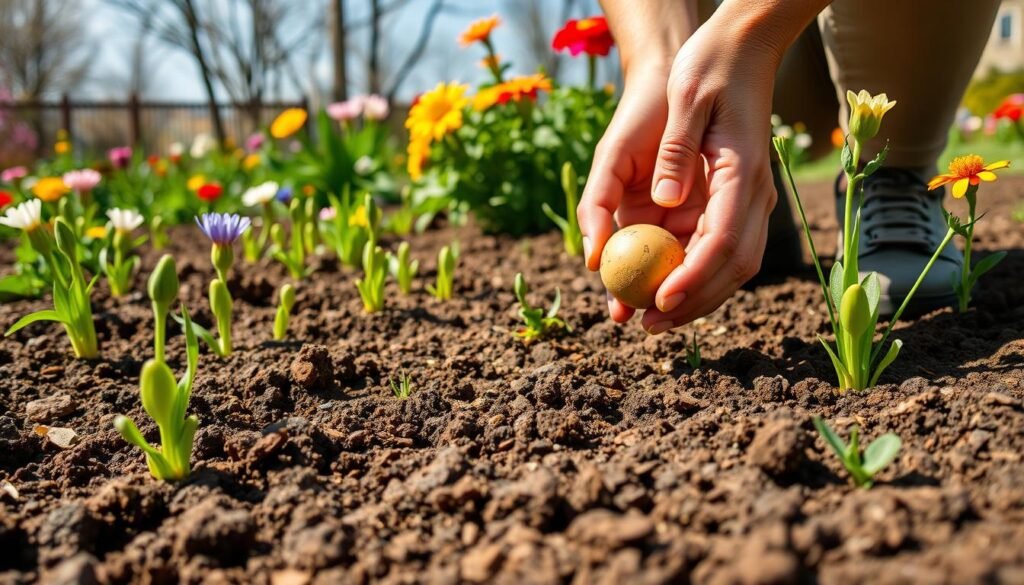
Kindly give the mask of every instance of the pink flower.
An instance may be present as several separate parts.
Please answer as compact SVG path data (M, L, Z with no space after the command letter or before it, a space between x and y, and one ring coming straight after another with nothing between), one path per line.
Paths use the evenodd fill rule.
M352 120L360 116L363 110L363 99L360 95L346 101L333 103L326 106L326 111L329 117L336 121L341 122Z
M100 182L101 178L100 173L92 169L83 169L68 172L63 175L63 181L69 188L79 193L83 193L91 191Z
M11 183L28 175L28 169L23 166L16 166L7 169L0 173L0 181Z
M131 146L122 146L113 148L108 151L108 159L115 168L122 169L128 166L131 160L133 152Z
M319 215L319 219L322 221L329 221L334 220L337 214L336 210L332 207L325 207L320 210Z
M387 99L379 95L373 94L363 97L363 115L366 119L373 120L382 120L388 117L390 110Z
M265 136L261 133L257 132L252 134L246 139L245 146L246 151L252 153L260 150L265 140Z

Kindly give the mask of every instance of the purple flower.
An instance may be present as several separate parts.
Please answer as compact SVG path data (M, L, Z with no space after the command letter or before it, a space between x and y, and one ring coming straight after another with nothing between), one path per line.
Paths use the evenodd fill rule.
M280 202L286 204L290 203L292 198L293 192L291 187L283 187L276 193L276 199Z
M129 164L131 160L133 152L131 146L123 146L113 148L108 151L108 158L114 167L120 169L126 168Z
M233 244L250 225L252 221L246 217L242 217L237 214L217 213L204 213L201 217L197 217L196 221L203 233L216 245L224 246Z

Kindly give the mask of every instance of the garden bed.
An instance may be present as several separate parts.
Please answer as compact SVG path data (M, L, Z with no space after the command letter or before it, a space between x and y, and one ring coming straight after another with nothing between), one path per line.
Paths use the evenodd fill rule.
M190 410L200 418L191 478L177 485L151 479L139 450L125 443L111 425L115 414L131 414L151 439L157 429L141 411L137 385L140 366L151 354L152 312L143 290L113 301L103 287L94 297L102 360L76 361L59 326L36 326L0 342L0 474L11 485L0 492L0 582L210 583L561 583L1024 583L1024 230L1010 218L1024 181L1010 176L984 189L980 206L990 212L979 226L979 250L1008 249L1009 257L984 280L971 313L937 311L901 325L896 333L907 345L878 388L862 394L835 394L833 369L814 335L828 330L818 285L810 274L739 292L717 312L696 324L706 362L695 372L684 361L690 330L649 338L635 322L621 327L608 321L600 280L563 254L558 233L519 241L480 235L472 228L433 231L413 238L413 252L431 277L437 249L458 237L462 252L454 299L443 304L422 292L403 298L389 282L387 309L379 315L364 315L350 272L323 258L309 281L301 284L288 342L270 343L274 290L287 276L279 264L238 265L229 284L235 299L236 352L225 361L203 354ZM816 413L844 432L858 422L868 439L889 431L901 435L904 450L871 491L855 489L810 423ZM512 286L515 272L524 271L538 306L562 287L563 315L575 332L560 339L525 345L511 334L518 322ZM207 246L192 226L173 233L184 300L200 323L212 322L204 292L212 272ZM820 243L835 241L828 184L804 189ZM38 424L74 429L78 441L63 449L32 430ZM44 301L0 305L0 321L6 326ZM387 383L408 372L415 387L409 400L396 399ZM183 337L175 334L167 345L171 366L182 371ZM149 250L142 263L147 274L159 256Z

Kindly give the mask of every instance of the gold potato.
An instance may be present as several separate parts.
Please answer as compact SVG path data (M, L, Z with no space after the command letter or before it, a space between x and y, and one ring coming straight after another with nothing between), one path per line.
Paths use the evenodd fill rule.
M635 309L646 309L654 305L656 292L666 277L684 261L685 250L676 237L662 227L646 224L637 224L624 227L611 236L602 252L600 270L601 279L610 293L623 303Z

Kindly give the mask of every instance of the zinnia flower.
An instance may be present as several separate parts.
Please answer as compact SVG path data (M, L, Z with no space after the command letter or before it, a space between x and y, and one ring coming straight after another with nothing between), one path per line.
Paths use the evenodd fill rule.
M28 175L28 169L24 166L16 166L4 170L0 175L0 181L11 183Z
M108 159L115 168L120 169L126 168L130 163L133 153L131 146L122 146L113 148L108 151Z
M405 124L414 139L441 139L448 133L461 127L463 123L463 109L468 101L464 96L467 86L455 83L447 84L441 82L434 89L421 95L416 105L411 108Z
M849 131L858 141L864 142L876 136L879 130L883 116L896 105L896 101L889 101L885 92L876 96L871 96L865 89L857 93L847 90L847 98L850 108Z
M63 181L67 187L79 193L89 192L98 185L101 179L100 173L92 169L84 169L67 172L63 176Z
M607 56L614 42L605 17L601 16L597 16L578 20L568 20L564 27L555 34L552 43L553 49L557 51L569 50L572 56L577 56L581 53L585 53L589 56Z
M29 233L41 225L41 201L38 199L31 199L7 210L3 217L0 217L0 225L4 225L15 229L19 229Z
M242 217L237 214L219 213L205 213L195 219L202 231L215 245L224 246L233 244L250 225L252 221L246 217Z
M342 122L353 120L359 117L363 111L363 102L358 96L348 100L329 104L324 108L329 117L335 121Z
M199 187L196 192L198 197L204 201L211 202L215 200L221 196L223 192L223 188L217 183L206 183Z
M276 182L268 181L250 188L245 191L242 196L242 201L245 206L252 207L260 205L264 205L274 200L278 193L279 186Z
M496 15L478 20L471 23L461 34L459 38L460 44L465 47L477 42L486 42L494 29L501 24L500 18Z
M112 208L106 213L113 228L120 232L129 233L136 229L144 223L144 217L136 211L132 210L116 208Z
M386 97L374 94L363 97L363 117L369 120L382 120L387 118L390 112L390 107Z
M928 185L929 190L933 190L945 184L953 183L952 194L955 198L962 198L967 193L969 186L977 186L983 181L989 182L997 180L996 170L1007 168L1010 164L1008 160L999 161L986 165L984 161L980 156L971 154L954 158L949 164L948 173L938 175L931 180Z
M71 150L71 146L70 141L62 140L58 141L54 144L54 150L55 154L61 155L69 153Z
M245 170L251 170L259 166L262 160L261 155L257 153L253 153L245 156L243 160L242 165Z
M524 98L535 100L539 90L550 91L552 88L551 80L542 73L538 73L530 75L514 78L503 84L504 87L498 98L500 103L506 103L509 101L519 101Z
M6 191L0 191L0 209L8 206L13 202L13 198L12 194Z
M294 134L302 128L306 122L308 115L304 109L300 108L288 108L278 115L271 125L270 130L271 135L277 139L281 139L286 138Z
M38 180L31 188L32 193L38 198L47 202L56 202L69 192L69 190L63 179L59 177L46 177Z
M256 132L247 137L245 144L245 149L249 152L254 152L259 150L262 146L265 140L265 136L260 132Z
M1007 96L992 113L993 117L997 119L1007 119L1017 123L1024 114L1024 93L1018 93Z

